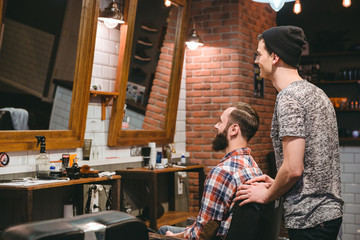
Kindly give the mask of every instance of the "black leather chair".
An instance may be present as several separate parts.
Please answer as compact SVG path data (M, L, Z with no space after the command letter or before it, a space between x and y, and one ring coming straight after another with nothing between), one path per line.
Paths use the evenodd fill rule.
M282 217L283 203L283 199L281 198L278 200L274 201L267 204L249 203L239 207L239 201L235 204L233 216L229 230L227 235L226 240L237 240L241 239L252 240L273 240L278 239L279 232L281 224Z
M144 222L129 214L117 211L106 211L97 213L81 215L71 218L66 218L42 221L23 224L10 227L5 230L1 236L0 240L70 240L97 239L114 240L118 239L125 240L148 240L148 231ZM102 230L91 230L88 228L89 224L101 226Z

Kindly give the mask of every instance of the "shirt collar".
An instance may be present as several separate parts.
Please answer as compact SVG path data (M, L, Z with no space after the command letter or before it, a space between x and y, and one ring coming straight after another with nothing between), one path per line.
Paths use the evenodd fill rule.
M247 147L243 148L236 149L226 154L224 158L220 161L222 162L232 157L239 155L250 155L251 149Z

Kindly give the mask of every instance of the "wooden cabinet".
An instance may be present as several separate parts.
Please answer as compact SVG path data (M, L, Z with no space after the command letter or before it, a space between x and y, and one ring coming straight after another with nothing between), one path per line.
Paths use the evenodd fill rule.
M202 165L194 165L192 166L187 166L182 168L176 167L167 167L169 168L151 170L148 168L141 168L131 169L117 170L115 174L121 175L122 179L122 186L126 185L127 180L136 179L140 179L146 182L149 189L150 194L151 198L147 199L149 206L149 214L150 220L146 224L156 231L160 226L167 225L171 225L182 222L187 220L188 217L196 216L198 214L193 212L175 211L175 194L174 190L175 186L174 180L176 172L182 171L189 172L198 172L199 190L199 196L202 196L205 178L204 169ZM158 190L158 178L165 176L169 184L169 199L168 197L169 205L169 211L165 213L162 217L158 219L157 214ZM123 205L123 194L121 194L121 199L120 201Z
M353 131L360 131L360 52L335 52L333 53L324 53L305 56L302 57L299 69L300 75L304 78L320 87L329 97L332 101L336 112L338 124L340 145L360 145L360 137L353 137Z

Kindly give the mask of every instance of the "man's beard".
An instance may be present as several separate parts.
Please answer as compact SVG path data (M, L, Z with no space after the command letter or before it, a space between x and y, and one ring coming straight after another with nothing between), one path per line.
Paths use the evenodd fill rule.
M212 149L215 151L221 151L225 150L228 146L227 134L227 130L225 130L221 133L218 133L213 140L212 145Z

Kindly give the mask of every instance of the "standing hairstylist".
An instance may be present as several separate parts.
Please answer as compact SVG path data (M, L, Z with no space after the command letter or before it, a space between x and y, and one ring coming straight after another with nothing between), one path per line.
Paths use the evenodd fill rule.
M243 200L242 205L250 202L267 203L284 195L284 208L285 226L288 230L290 240L323 239L336 240L342 220L342 210L343 202L340 195L340 159L337 124L335 112L329 99L323 91L300 77L297 70L303 46L306 42L305 34L301 28L293 26L281 26L269 29L263 32L258 39L257 57L255 63L259 65L261 77L271 80L278 93L275 105L271 128L271 136L273 144L278 172L275 180L266 175L249 180L247 185L241 185L234 200Z

